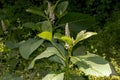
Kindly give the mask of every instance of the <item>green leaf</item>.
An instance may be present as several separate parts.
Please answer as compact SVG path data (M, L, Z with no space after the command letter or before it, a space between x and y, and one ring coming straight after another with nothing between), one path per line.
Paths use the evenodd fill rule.
M62 39L61 40L69 44L70 45L74 44L73 43L73 41L70 37L64 36L60 38Z
M79 55L85 55L86 53L85 46L78 46L80 47L75 47L73 50L73 56L79 56L77 55L81 56Z
M38 34L37 36L43 39L50 41L52 41L52 33L47 31L45 31L43 32Z
M77 65L79 69L83 71L86 75L101 76L110 76L110 75L112 72L108 61L107 61L103 58L97 55L93 54L86 54L88 55L81 56L71 57L71 61L72 63Z
M55 44L57 48L56 49L58 48L61 52L61 55L60 52L53 56L49 58L52 62L53 61L63 64L65 67L65 58L66 52L64 46L59 43L55 43Z
M54 12L57 6L60 1L61 0L56 0L58 1L54 4L56 5L52 5L52 11Z
M41 9L35 8L30 8L26 10L28 12L41 16L45 18L47 17L43 14L45 13L40 10Z
M55 40L56 39L59 39L63 36L60 32L56 32L54 35Z
M64 1L60 3L57 7L57 12L56 13L60 16L62 16L65 12L67 8L69 3L67 2L69 1Z
M28 23L25 23L21 26L29 28L34 28L35 27L35 23L31 22L26 22Z
M7 72L1 76L0 79L1 80L22 80L24 79L18 76L16 75L18 74L13 74L12 72L12 74Z
M19 46L20 54L21 54L23 58L28 59L31 54L43 43L43 40L33 39L29 39L31 40L28 40L21 44L20 48Z
M65 54L66 52L63 46L59 43L57 43L53 41L52 43L55 48L59 51L59 54L55 54L62 59L64 62L65 58Z
M51 21L46 21L42 22L42 31L45 31L52 32L52 26L50 22Z
M41 80L63 80L64 78L64 73L57 74L51 73L52 74L48 74Z
M16 43L9 41L5 41L5 43L6 47L10 49L14 49L20 47L22 43L26 42L24 40L18 43Z
M4 38L0 37L0 41Z
M59 56L55 55L53 56L52 56L48 59L51 61L53 61L64 65L65 67L65 63Z
M21 25L23 26L23 27L32 29L33 30L41 31L41 27L42 23L40 22L36 23L32 22L27 22Z
M36 60L44 58L47 58L53 55L58 54L59 54L59 53L56 48L52 47L48 47L46 50L36 57L35 57L29 66L28 69L32 69L34 66Z
M87 30L91 30L91 28L94 28L96 24L96 22L95 17L91 16L87 14L83 14L78 12L68 12L65 16L60 19L59 24L61 25L56 26L58 27L56 28L61 27L64 29L64 28L67 22L68 24L69 22L69 28L71 33L72 34L70 35L76 37L73 35L77 35L75 34L82 30L87 29Z
M76 38L74 44L75 45L79 42L88 38L92 36L92 35L96 35L98 33L92 32L87 32L84 30L83 30L78 33Z

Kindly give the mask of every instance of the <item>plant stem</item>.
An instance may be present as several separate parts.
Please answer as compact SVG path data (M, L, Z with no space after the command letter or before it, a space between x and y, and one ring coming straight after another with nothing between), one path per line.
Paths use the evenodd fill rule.
M68 51L68 55L66 57L66 80L70 80L70 67L69 69L70 63L70 59L72 48L69 48Z
M67 57L66 62L66 73L65 71L66 76L66 80L70 80L69 75L70 77L69 71L70 73L69 68L69 57L67 55L66 59Z

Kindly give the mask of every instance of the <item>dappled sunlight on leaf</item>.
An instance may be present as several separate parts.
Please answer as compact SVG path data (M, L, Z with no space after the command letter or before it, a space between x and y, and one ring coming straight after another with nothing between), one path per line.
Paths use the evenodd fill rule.
M110 76L110 75L112 72L108 61L107 61L103 58L97 55L93 54L86 54L88 55L81 56L71 57L71 59L72 63L77 65L80 70L81 70L87 75L102 76Z
M53 73L49 74L48 74L41 80L64 80L64 73L57 74Z
M87 32L84 30L83 30L79 32L76 37L74 44L75 45L79 42L88 38L92 36L98 34L95 32Z

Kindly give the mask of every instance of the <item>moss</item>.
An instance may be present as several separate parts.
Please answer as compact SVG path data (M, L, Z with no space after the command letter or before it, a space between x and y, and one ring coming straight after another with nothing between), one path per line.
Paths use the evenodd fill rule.
M120 64L119 66L118 61L114 60L116 59L111 58L111 62L115 69L118 75L120 76Z
M120 80L120 76L116 76L104 77L100 77L92 76L88 76L88 79L91 80Z

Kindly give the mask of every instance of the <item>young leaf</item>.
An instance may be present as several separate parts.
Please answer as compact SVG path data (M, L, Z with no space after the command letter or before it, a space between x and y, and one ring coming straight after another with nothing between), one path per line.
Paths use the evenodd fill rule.
M73 43L73 41L70 37L64 36L60 38L62 39L61 40L69 44L70 45L74 44Z
M111 72L112 73L109 63L103 58L97 55L93 54L86 54L88 55L81 56L71 57L71 61L72 63L77 65L79 69L83 71L86 75L101 76L110 76Z
M92 36L92 35L96 35L98 33L92 32L87 32L84 30L78 33L74 43L74 45L81 41L86 39Z
M47 31L46 31L43 32L38 34L37 36L43 39L47 40L51 42L52 40L52 33Z
M58 54L59 54L59 53L56 48L52 47L48 47L46 50L36 57L35 57L29 66L28 69L32 69L34 66L36 60L44 58L47 58L53 55Z
M41 80L63 80L64 78L64 73L57 74L51 73L52 74L48 74Z
M20 54L21 54L23 58L28 59L31 54L43 43L43 40L31 39L29 40L25 41L27 42L22 43L20 47L19 46Z

